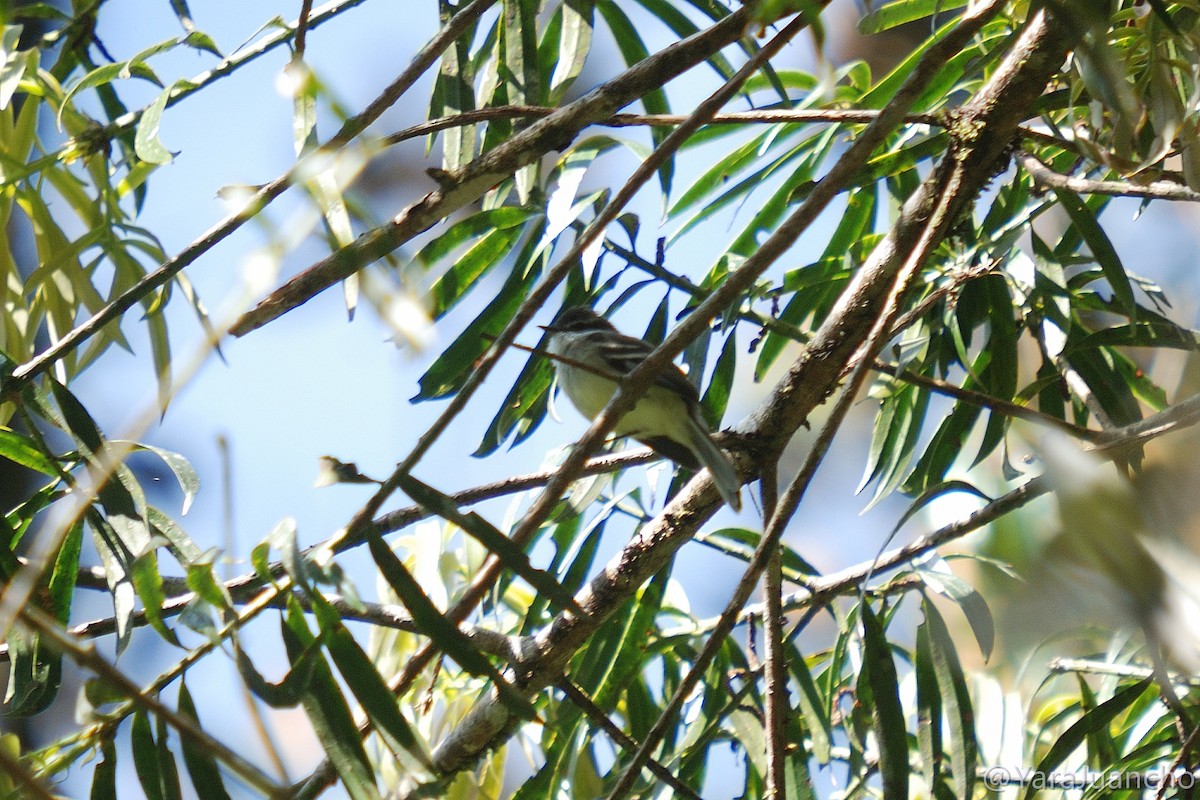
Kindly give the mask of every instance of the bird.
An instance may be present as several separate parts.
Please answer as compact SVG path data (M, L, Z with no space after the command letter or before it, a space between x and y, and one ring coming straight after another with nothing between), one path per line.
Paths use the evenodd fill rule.
M629 436L648 446L661 455L691 470L707 467L722 498L735 511L741 508L740 481L730 460L712 439L711 432L702 416L698 391L677 365L669 364L661 370L633 408L622 417L613 430L615 436ZM655 347L645 340L620 333L609 321L586 306L573 306L562 311L549 326L542 326L549 336L548 351L553 358L559 384L578 411L589 419L595 419L610 400L619 382L651 354Z

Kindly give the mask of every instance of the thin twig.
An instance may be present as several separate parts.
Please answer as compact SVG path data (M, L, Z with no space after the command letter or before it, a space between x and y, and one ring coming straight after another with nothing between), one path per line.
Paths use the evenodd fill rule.
M555 107L519 105L504 105L466 111L429 120L385 136L381 141L386 147L443 130L500 119L543 118L556 111ZM802 110L766 110L715 114L705 125L721 125L757 123L868 123L878 116L878 110L818 109ZM595 121L594 125L608 127L633 127L637 126L670 127L684 123L689 115L617 113L606 119ZM937 114L915 114L905 117L909 123L943 126L944 122Z
M877 360L872 364L872 369L892 376L904 382L1007 416L1058 429L1078 439L1092 443L1098 443L1104 439L1104 432L1089 429L1034 409L950 383L946 381L921 375L882 361Z
M582 689L565 677L557 686L568 699L584 712L591 721L598 726L622 749L628 751L637 751L638 743L615 724L602 709L598 707ZM647 762L647 768L655 775L674 790L677 796L694 800L701 800L698 794L656 759L651 758Z
M309 26L313 0L302 0L301 10L295 27L294 54L296 60L303 60L306 48L306 37Z
M1195 725L1183 742L1178 753L1166 771L1166 775L1171 775L1184 763L1190 750L1200 741L1200 725ZM1174 784L1170 780L1164 779L1156 792L1155 800L1163 800L1167 791ZM1186 796L1191 792L1182 793Z
M1051 660L1047 666L1048 671L1055 673L1080 673L1092 675L1121 677L1139 680L1153 676L1153 669L1149 667L1140 667L1129 664L1120 664L1081 659L1058 657ZM1170 677L1173 682L1192 686L1200 686L1200 676L1177 674Z
M423 633L402 605L349 600L338 594L331 593L320 595L344 620L355 621L416 634ZM522 637L513 637L478 626L466 625L463 632L480 650L514 664L522 659ZM163 589L167 597L160 610L160 616L167 618L180 614L195 598L183 577L163 576ZM116 617L109 616L84 622L67 629L65 633L78 640L91 639L114 633L116 629ZM88 590L109 591L103 567L80 568L77 578L77 586ZM235 603L244 603L253 598L248 586L235 588L230 592ZM137 610L129 621L130 627L140 627L149 624L144 611ZM294 592L292 596L306 612L312 610L311 599L303 592ZM287 596L275 596L266 601L266 607L286 607ZM8 643L0 643L0 662L7 661L10 655Z
M872 109L769 109L763 110L716 114L706 125L781 124L866 124L878 117L881 111ZM389 146L444 130L496 120L531 118L543 118L558 110L552 106L504 105L470 110L425 121L381 138L382 145ZM687 115L616 113L606 119L597 120L591 124L606 127L671 127L687 120ZM904 115L905 123L947 127L947 119L939 113L917 113ZM1033 129L1021 128L1022 135L1034 140L1062 147L1072 144Z
M790 708L785 650L784 646L782 598L783 594L782 540L770 549L763 582L764 606L767 610L764 619L766 704L764 725L767 742L767 775L765 796L771 800L786 800L787 714ZM762 484L763 516L770 521L775 515L778 507L777 472L778 458L768 461L763 471Z
M1181 201L1200 202L1200 193L1185 185L1171 181L1158 180L1142 184L1128 181L1109 181L1080 178L1061 174L1052 170L1032 155L1021 151L1016 157L1021 166L1034 180L1034 184L1044 189L1061 189L1082 194L1093 194Z

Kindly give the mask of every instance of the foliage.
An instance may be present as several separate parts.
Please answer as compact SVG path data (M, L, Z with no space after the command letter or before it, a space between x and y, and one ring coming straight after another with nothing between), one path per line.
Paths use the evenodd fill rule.
M739 796L972 796L1018 783L1018 767L1044 777L1084 768L1140 776L1184 764L1197 704L1166 673L1188 655L1162 620L1195 602L1190 506L1155 515L1159 495L1189 491L1144 478L1142 445L1195 423L1194 399L1168 389L1159 353L1195 350L1199 335L1113 245L1113 198L1200 199L1200 6L1196 0L954 3L900 0L873 5L858 23L866 36L922 25L909 53L882 75L862 61L783 69L774 49L805 30L822 46L832 26L826 3L705 0L438 0L442 28L397 82L361 112L345 109L305 59L318 25L360 4L335 2L264 29L235 51L198 29L185 2L171 2L184 34L115 58L92 36L104 3L20 6L0 23L0 293L0 457L37 480L6 503L0 535L0 627L10 668L4 712L19 717L46 713L70 668L83 674L75 731L44 747L0 737L0 796L49 797L54 780L82 770L93 797L120 796L126 760L147 798L260 796L314 797L338 780L350 796L696 796L735 778ZM448 339L414 383L412 402L442 401L445 410L420 445L383 481L330 457L325 478L370 492L343 529L307 549L286 519L253 550L254 573L228 580L179 520L151 504L127 458L149 452L175 475L188 508L201 482L186 456L104 432L72 388L111 349L147 339L160 410L194 372L173 363L166 309L181 297L205 330L207 358L225 334L245 335L340 280L351 314L362 296L402 344ZM764 518L709 526L715 505L703 476L674 475L664 509L629 453L610 453L581 473L588 446L552 454L548 471L474 489L414 475L427 449L465 406L491 420L475 456L525 450L552 407L554 367L538 341L507 386L491 370L520 331L580 302L595 306L686 363L714 429L751 380L769 383L764 404L723 439L747 481L780 479L786 493L763 492ZM175 257L139 221L153 181L174 159L159 130L174 108L262 54L287 45L295 165ZM951 494L975 497L974 514L836 574L820 575L803 536L783 536L812 475L780 457L804 420L846 380L842 410L855 396L867 367L873 420L862 485L870 505L903 496L895 530ZM1054 655L1095 659L1033 666L1034 687L1008 668L1021 654L995 654L1007 602L992 584L1042 558L1107 579L1115 617L1139 634L1053 643ZM243 684L270 709L302 709L327 759L293 789L242 752L243 734L213 725L212 692L189 672L227 652ZM187 275L193 262L245 223L262 223L270 268L313 239L329 254L235 318L211 320ZM401 210L381 207L353 184L403 141L425 136L434 191ZM1016 419L1101 448L1125 474L1072 490L1070 449L1046 454L1048 482L1014 466L1026 436ZM743 577L726 614L707 620L694 611L674 559L691 539L737 565ZM1017 509L1052 487L1060 493L1069 524L1046 550L999 542L998 532L1035 524ZM133 637L162 637L173 663L148 684L85 641L110 632L122 654ZM383 138L365 132L424 75L429 123ZM321 230L274 231L265 209L291 187L310 204ZM785 625L746 598L774 557L787 585ZM74 589L101 585L113 598L111 620L75 629ZM679 76L735 98L682 116L671 78ZM160 62L186 49L210 61L197 77L167 76ZM992 522L992 551L955 555L947 545ZM629 196L655 180L661 220L628 209ZM510 494L515 511L501 524L469 505ZM347 575L338 556L359 548L378 574ZM678 271L669 256L699 241L708 260ZM129 83L152 82L156 99L131 111ZM531 756L528 774L504 774L512 744ZM604 566L615 529L636 537ZM764 675L783 666L787 692L773 695ZM629 158L650 167L636 178L615 177ZM397 489L416 505L380 515ZM287 664L282 677L267 678L264 652ZM1020 82L1034 83L1036 103L1018 106ZM343 126L322 140L316 123L331 115ZM1006 725L1026 731L1016 745L994 733ZM810 224L834 197L828 230ZM819 436L808 463L815 469L829 444ZM737 767L715 767L732 747ZM376 581L381 602L360 597Z

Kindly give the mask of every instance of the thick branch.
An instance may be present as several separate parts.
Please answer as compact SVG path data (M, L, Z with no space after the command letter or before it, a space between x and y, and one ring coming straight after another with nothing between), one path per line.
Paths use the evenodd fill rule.
M850 286L795 367L765 405L737 429L765 441L769 448L780 450L811 411L832 390L847 361L863 341L883 303L895 275L930 220L935 202L948 177L948 169L938 169L905 205L901 217ZM560 615L537 636L540 657L523 682L533 692L558 681L571 655L596 632L608 615L659 569L711 514L712 506L706 496L707 480L693 481L609 563L578 597L586 616ZM964 207L990 178L1015 135L1020 117L1032 106L1066 54L1069 34L1037 14L988 85L963 109L951 130L958 144L951 156L957 163L963 189L953 199L952 213ZM482 701L435 752L435 763L446 773L466 767L502 738L514 720L493 700ZM751 273L778 255L808 223L813 209L804 204L804 214L793 215L730 279L731 283L745 270ZM879 130L868 129L814 193L822 204L838 191L838 180L850 178L860 166L851 158L873 150ZM953 34L934 46L929 60L949 59L984 21L971 17ZM876 120L887 131L900 122L919 90L906 83L887 113ZM916 70L917 85L927 77ZM932 62L927 64L930 73L937 71ZM719 289L706 304L722 295Z

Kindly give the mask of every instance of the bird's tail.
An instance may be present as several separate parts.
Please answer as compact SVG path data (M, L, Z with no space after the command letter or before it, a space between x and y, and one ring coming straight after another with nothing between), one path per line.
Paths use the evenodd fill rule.
M727 456L714 442L703 423L698 420L689 418L688 431L692 450L703 465L707 467L722 498L734 511L741 510L740 483L736 471Z

